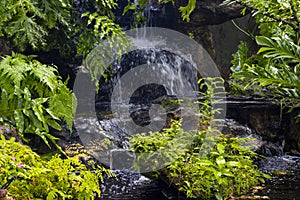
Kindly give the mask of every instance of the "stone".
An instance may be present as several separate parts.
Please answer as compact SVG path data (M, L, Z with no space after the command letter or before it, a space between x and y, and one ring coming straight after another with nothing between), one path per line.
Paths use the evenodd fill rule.
M266 144L264 154L280 155L284 151L296 150L299 151L300 149L300 123L296 123L296 119L295 116L299 113L299 109L295 109L292 113L287 113L288 108L281 111L280 106L274 102L268 101L263 99L259 99L243 97L238 98L236 97L227 97L227 117L237 120L240 124L246 124L265 140L271 143ZM284 148L279 150L278 147Z
M4 136L7 140L13 138L13 137L15 138L17 142L22 142L22 140L19 134L18 134L16 129L14 128L8 127L10 126L1 125L0 128L0 134L4 135Z

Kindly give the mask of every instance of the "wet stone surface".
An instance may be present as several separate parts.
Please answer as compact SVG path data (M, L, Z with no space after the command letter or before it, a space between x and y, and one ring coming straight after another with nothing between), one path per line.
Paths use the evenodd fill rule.
M300 199L300 156L295 156L286 155L278 157L270 157L266 160L262 160L260 163L260 167L263 171L269 173L274 177L267 181L265 185L265 189L258 192L258 195L263 196L268 196L272 200L296 200Z
M158 180L152 180L138 173L127 171L114 170L114 172L118 180L114 178L107 179L104 186L103 184L101 187L102 194L100 200L169 200L174 199L183 200L187 199L182 196L173 188L171 188L166 184Z

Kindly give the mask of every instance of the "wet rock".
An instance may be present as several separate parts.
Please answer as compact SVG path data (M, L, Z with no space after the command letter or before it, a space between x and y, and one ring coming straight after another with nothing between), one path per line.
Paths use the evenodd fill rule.
M289 125L287 131L288 129L286 140L287 148L286 146L287 151L288 149L292 149L300 151L300 123L296 121L298 121L297 116L299 113L299 108L294 111L294 112L289 115Z
M173 8L171 3L162 5L157 7L157 1L153 1L150 3L149 10L152 15L150 19L154 26L170 26L170 22L173 24L177 23L177 26L186 25L186 24L194 26L194 25L199 26L220 24L230 20L234 18L242 17L241 11L243 8L243 6L236 4L232 4L228 5L222 4L224 0L208 0L196 1L196 5L193 11L190 16L190 22L183 21L179 8L187 5L188 1L186 0L175 0ZM170 19L169 25L166 19Z
M268 101L263 99L259 99L244 97L228 97L227 100L227 117L237 120L240 124L246 124L265 140L270 142L267 146L268 150L264 151L264 154L269 155L282 155L280 152L293 150L300 151L300 123L297 123L297 118L295 118L299 112L297 108L291 113L287 113L288 108L281 111L280 106L274 102ZM277 148L277 147L284 148L281 150Z
M257 132L249 127L250 126L239 124L236 120L232 119L225 119L225 121L223 125L222 133L226 134L230 134L236 137L241 138L248 138L245 145L250 147L251 150L256 152L261 155L268 156L281 156L284 154L283 147L283 143L277 142L270 142L266 140L264 140L262 136L256 133Z
M246 125L242 125L233 119L225 119L225 121L223 125L222 132L224 134L229 134L239 138L248 138L247 142L245 145L250 147L251 150L259 153L266 143L266 142L262 140L262 137L258 135L251 129Z
M284 155L282 156L276 156L261 160L259 164L259 169L267 173L272 175L272 178L267 180L264 185L265 189L258 192L259 195L266 195L270 197L270 199L276 199L280 200L283 199L288 200L292 200L299 199L300 175L300 157L296 156Z
M216 57L216 51L214 47L214 43L213 36L212 32L210 31L208 26L204 25L198 26L200 25L185 24L183 24L178 26L177 30L187 35L191 35L194 40L203 46L203 47L215 61Z

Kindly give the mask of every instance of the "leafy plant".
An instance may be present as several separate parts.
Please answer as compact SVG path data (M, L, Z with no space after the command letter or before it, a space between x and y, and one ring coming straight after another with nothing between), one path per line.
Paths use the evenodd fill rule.
M11 38L16 46L22 51L26 48L28 44L36 49L46 46L46 37L50 31L50 30L58 27L58 24L67 25L67 22L70 17L70 11L71 5L69 0L57 1L50 1L44 0L40 1L34 0L24 0L20 1L10 0L5 1L1 1L0 8L2 11L0 15L0 36L4 37Z
M229 135L222 135L218 127L220 120L217 120L216 114L221 111L213 106L219 102L215 97L216 94L222 94L220 80L213 78L199 79L201 94L205 96L200 103L200 114L199 129L187 132L181 128L181 121L173 121L171 127L159 132L144 133L136 135L130 139L131 146L134 151L140 153L136 161L137 166L149 170L157 169L157 161L163 163L164 168L158 171L162 176L167 177L170 183L174 185L188 197L193 198L210 198L225 199L234 194L238 195L248 191L260 182L264 182L264 178L269 178L270 176L259 171L253 161L258 155L250 150L248 145L249 139L234 138ZM152 166L146 166L151 160Z
M128 3L128 4L124 9L123 15L124 15L130 10L131 10L135 11L134 15L135 19L135 23L139 24L143 24L145 23L145 19L143 15L143 11L144 11L149 2L148 0L138 0L138 1L133 3L129 0ZM196 6L196 0L188 0L187 5L185 6L179 6L179 11L181 14L182 19L188 21L186 22L190 22L190 16L191 14L194 10ZM171 2L173 5L174 6L175 5L175 1L173 0L158 0L158 2L162 4L166 4Z
M86 56L91 51L100 40L110 38L111 34L120 34L121 29L119 25L114 22L115 18L113 11L118 5L117 1L113 0L91 0L87 1L65 0L56 1L50 0L8 0L0 2L0 8L2 11L0 15L0 40L9 41L13 41L14 45L10 44L8 48L16 52L26 52L26 50L31 50L38 51L42 50L48 52L48 51L59 50L60 55L70 58L77 56ZM10 51L4 53L10 54Z
M185 6L183 6L179 7L179 11L180 11L182 15L182 19L188 21L186 22L190 22L190 16L193 11L194 11L196 4L196 0L189 0L187 5Z
M15 199L45 199L49 200L56 199L94 199L94 194L100 197L100 182L103 182L102 174L106 172L109 176L113 176L109 171L99 166L88 166L93 168L94 172L93 173L83 164L74 158L62 159L57 156L52 157L49 161L42 160L40 157L27 146L24 146L19 143L14 141L14 138L6 140L3 135L0 135L0 182L4 183L13 176L17 176L17 179L12 182L8 189L9 195Z
M239 3L245 6L252 11L252 15L256 18L261 34L255 37L255 41L261 47L256 54L249 55L248 49L245 43L240 43L238 52L233 55L234 58L232 62L233 66L231 68L232 72L232 88L238 91L249 90L251 94L255 93L260 96L278 101L282 105L290 107L289 111L292 111L294 107L300 106L300 80L299 76L300 54L300 46L299 33L300 18L299 1L289 1L285 0L273 2L269 1L229 1Z
M20 54L14 54L11 56L7 56L0 61L0 114L0 124L10 125L16 127L18 132L25 141L24 133L34 134L40 137L50 147L48 140L52 141L55 145L56 138L49 133L49 127L59 130L61 130L61 126L59 122L66 122L72 131L72 121L76 106L76 99L66 85L57 74L57 70L55 66L47 66L40 63L29 56L25 56Z
M258 156L255 153L250 151L246 148L241 146L241 139L233 138L229 136L220 135L219 137L212 137L211 140L217 140L216 144L204 158L201 151L196 151L201 147L197 145L194 149L182 156L169 166L168 167L168 178L182 191L189 197L195 198L199 197L208 199L214 197L218 199L225 199L234 194L239 195L248 191L260 182L264 183L264 178L268 178L269 176L264 174L258 170L252 160ZM202 141L205 136L202 135Z
M227 4L239 4L244 6L252 12L252 15L256 17L257 21L260 25L271 27L275 27L277 25L284 27L288 26L292 28L295 32L299 31L300 13L299 7L300 3L296 0L282 0L276 1L254 0L227 0L222 3ZM270 32L276 33L276 30L269 29L269 30L265 29L260 31L272 33ZM245 9L241 12L245 13Z
M77 53L81 55L85 55L86 57L84 62L85 66L89 71L97 89L99 88L99 76L103 75L105 77L104 72L107 71L108 65L117 58L121 56L125 51L132 43L130 39L126 36L122 29L119 25L114 23L113 20L106 16L100 15L97 11L92 13L88 12L83 13L82 16L84 20L87 20L87 26L89 26L93 29L78 29L76 30L82 32L78 40L79 47Z
M181 121L173 121L170 127L171 128L167 128L160 132L156 132L144 133L138 134L130 138L130 144L135 153L139 153L134 167L138 170L142 169L148 171L155 171L160 168L165 166L173 162L181 155L184 154L191 145L191 143L193 136L190 132L185 132L181 127ZM151 165L148 164L151 162Z

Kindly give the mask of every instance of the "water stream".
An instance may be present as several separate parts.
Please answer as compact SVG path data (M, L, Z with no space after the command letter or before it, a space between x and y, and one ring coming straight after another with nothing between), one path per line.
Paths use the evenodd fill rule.
M299 199L300 191L300 157L296 155L290 155L282 151L282 147L274 144L270 146L270 142L261 140L261 136L257 135L247 126L242 125L232 119L226 119L225 125L223 129L225 133L230 133L238 137L245 137L251 135L254 139L255 151L271 148L275 155L259 161L257 164L261 170L274 176L264 184L251 192L240 197L233 197L232 200L237 199L261 199L284 200L295 200ZM104 200L108 200L112 199L117 200L186 200L183 194L180 193L175 189L161 180L154 180L134 171L126 170L113 170L117 178L105 178L105 182L101 187L102 195L100 199ZM92 121L88 124L98 125L98 129L93 129L93 131L102 136L117 141L121 147L122 145L122 130L115 126L115 118L98 122ZM115 132L115 136L110 138L111 132ZM114 163L110 163L111 165L106 167L113 168Z
M108 168L112 169L117 178L106 178L104 183L101 187L102 195L100 199L105 200L113 199L118 200L185 200L185 197L169 185L161 180L152 180L139 173L130 170L128 163L132 163L135 157L126 151L121 151L128 149L128 137L141 131L132 127L132 123L140 127L145 131L148 126L151 131L159 131L169 122L170 118L176 115L182 116L186 115L190 117L195 113L190 111L184 114L178 107L176 103L169 107L163 106L163 100L172 101L180 99L190 101L195 100L195 93L198 89L197 81L199 76L192 63L185 58L161 49L141 49L143 50L133 51L125 55L117 62L112 65L112 80L100 79L100 91L96 96L96 100L95 105L97 113L97 119L88 115L77 118L76 127L86 131L87 135L80 137L96 143L97 148L103 153L97 153L97 158L102 160L103 164ZM245 137L251 135L255 138L256 151L264 153L268 152L269 156L266 160L260 161L257 165L262 170L275 176L263 186L264 190L258 190L240 197L234 197L231 199L257 199L292 200L300 199L300 157L288 155L283 152L282 146L265 141L248 127L240 124L231 119L225 119L224 133L236 135L238 137ZM139 87L136 87L134 80L138 79L140 75L147 76L147 71L144 67L139 70L138 66L152 64L152 70L157 72L163 82L144 84ZM124 159L115 164L114 156L119 155ZM151 19L151 9L157 9L150 6L147 11L147 18ZM124 77L129 71L134 71L135 76L129 77ZM115 169L114 166L118 165L118 169L123 164L125 170ZM139 42L142 44L148 42L141 38ZM126 80L126 91L122 84ZM195 117L189 120L196 122ZM109 148L103 151L108 144ZM162 83L168 82L167 86ZM239 101L233 102L239 104Z

